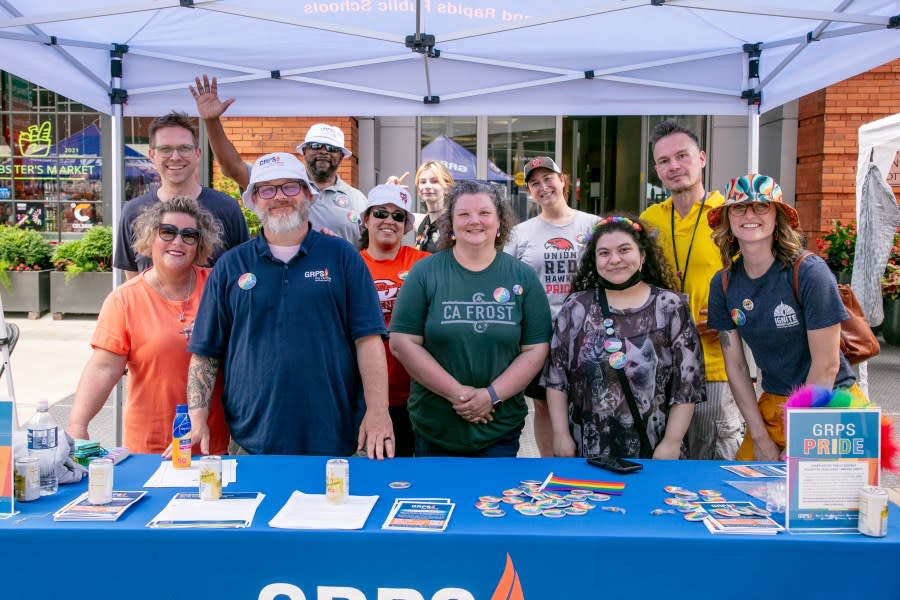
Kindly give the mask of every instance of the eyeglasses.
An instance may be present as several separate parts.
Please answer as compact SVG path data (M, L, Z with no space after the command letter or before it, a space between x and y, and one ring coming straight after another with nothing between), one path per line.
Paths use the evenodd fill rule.
M186 156L194 152L196 147L194 145L184 144L185 145L171 146L165 146L153 147L157 154L164 158L169 158L176 152L181 156Z
M341 147L323 143L317 142L310 142L305 145L305 147L314 151L318 151L324 148L326 151L331 153L342 152L343 149Z
M200 239L200 231L194 228L186 228L180 229L173 225L169 224L160 224L157 228L158 235L160 239L166 242L171 242L179 235L184 243L191 246L196 245Z
M752 207L752 212L758 215L767 214L770 209L771 203L764 201L755 201L751 202L745 202L733 204L729 208L729 213L738 216L744 216L747 210Z
M389 215L396 223L404 223L407 219L407 215L405 211L400 210L396 210L392 212L384 208L376 208L372 210L372 216L379 219L386 219Z
M292 181L279 185L259 185L254 188L254 193L263 199L268 200L275 198L279 188L286 197L294 197L300 194L303 189L308 187L304 184L297 181Z

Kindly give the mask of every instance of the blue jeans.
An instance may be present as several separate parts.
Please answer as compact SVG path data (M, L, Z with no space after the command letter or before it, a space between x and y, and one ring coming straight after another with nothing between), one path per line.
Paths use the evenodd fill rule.
M420 435L414 436L415 457L458 457L481 458L515 458L519 449L519 439L522 431L517 429L503 436L491 445L476 451L452 451L426 440Z

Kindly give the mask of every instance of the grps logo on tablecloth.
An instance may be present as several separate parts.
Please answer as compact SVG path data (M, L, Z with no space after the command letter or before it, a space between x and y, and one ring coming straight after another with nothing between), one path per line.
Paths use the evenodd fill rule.
M511 558L507 553L505 568L491 598L501 598L509 600L525 600L518 573L515 568ZM289 600L307 600L307 597L301 589L295 585L286 583L272 583L265 586L260 592L257 600L276 600L283 597ZM369 600L364 592L356 588L347 586L317 586L315 600ZM376 600L426 600L424 595L419 591L407 588L377 588ZM466 589L449 587L436 590L430 600L475 600L475 595Z

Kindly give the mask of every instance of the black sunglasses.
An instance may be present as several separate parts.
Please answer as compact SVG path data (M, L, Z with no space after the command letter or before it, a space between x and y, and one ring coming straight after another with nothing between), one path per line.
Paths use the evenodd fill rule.
M172 242L178 235L186 245L196 245L200 239L200 231L194 228L186 228L180 229L173 225L169 224L160 224L157 228L158 235L160 239L166 242Z
M324 148L327 151L331 153L342 152L343 149L341 147L323 143L317 142L310 142L306 144L306 148L310 149L314 151L318 151Z
M406 211L398 210L391 212L384 208L376 208L372 210L372 216L379 219L385 219L390 215L394 221L400 223L404 223L407 219Z

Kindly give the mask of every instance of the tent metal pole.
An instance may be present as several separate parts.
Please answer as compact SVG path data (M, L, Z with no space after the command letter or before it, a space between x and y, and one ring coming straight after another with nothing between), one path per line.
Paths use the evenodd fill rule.
M846 5L832 11L803 10L791 9L780 9L773 5L761 6L757 3L739 2L723 2L719 0L668 0L663 6L670 8L681 8L727 12L731 13L778 17L837 22L888 26L889 17L873 16L865 14L851 14L842 12Z
M748 173L757 173L759 165L759 129L760 117L757 105L748 105Z
M110 52L110 68L111 136L111 167L107 172L111 179L112 202L111 200L112 216L113 248L117 246L119 231L118 225L121 218L124 192L124 126L123 111L127 93L121 88L122 80L122 56L128 47L115 45ZM112 393L113 420L115 424L115 437L117 446L123 446L123 381L121 377ZM121 284L123 276L121 269L113 268L113 290Z
M38 24L71 21L139 12L156 11L166 8L177 8L181 6L180 0L150 0L131 4L111 3L107 6L86 10L77 10L61 12L50 12L0 21L0 28L12 28ZM219 0L191 0L194 4L215 2Z

